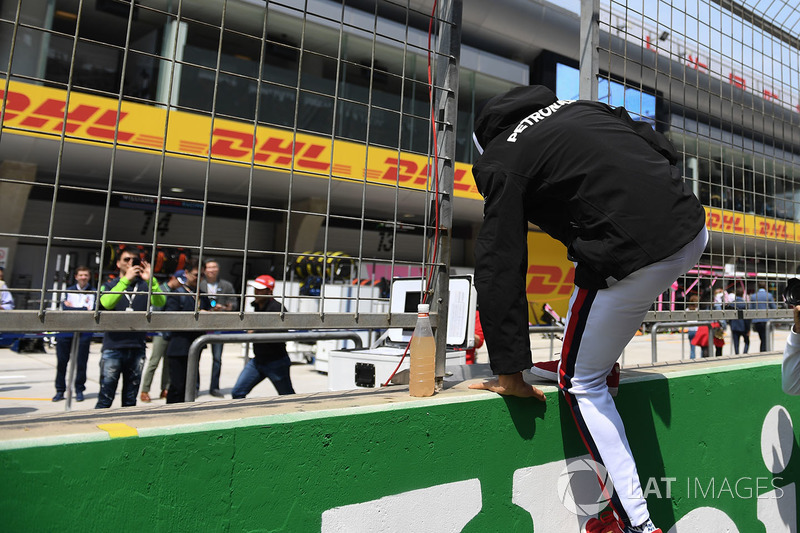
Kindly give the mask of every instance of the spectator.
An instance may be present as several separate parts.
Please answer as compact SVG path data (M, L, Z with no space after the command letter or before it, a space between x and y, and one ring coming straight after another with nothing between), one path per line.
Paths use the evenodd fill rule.
M101 382L96 408L109 408L114 399L121 374L123 379L121 403L123 407L135 405L145 358L146 344L146 332L109 331L104 334L100 366ZM126 247L120 251L116 265L119 270L119 279L106 281L101 287L100 308L111 311L147 311L149 306L147 295L149 289L153 292L149 303L157 307L163 306L166 300L166 296L156 294L160 289L156 281L151 274L151 266L147 261L141 260L131 247Z
M214 259L205 259L203 269L203 278L200 282L200 293L208 296L211 311L234 311L238 309L236 296L223 296L236 294L233 286L229 281L219 278L219 263ZM211 348L213 361L210 385L210 395L217 397L224 397L220 390L220 380L223 344L217 343L212 343Z
M743 353L746 354L749 352L749 334L751 326L751 319L734 319L730 321L730 326L732 337L732 341L735 354L739 354L739 343L740 337L743 341ZM733 302L728 304L728 308L734 309L738 311L742 311L748 309L748 303L744 298L744 288L740 286L735 289L735 298Z
M688 328L688 338L690 345L690 359L695 359L696 355L696 346L693 342L693 338L694 339L698 330L698 326L693 326ZM686 309L689 311L697 311L699 306L698 305L698 298L697 294L693 293L689 297L687 303Z
M476 310L474 336L474 346L466 350L466 364L476 364L476 352L484 343L484 337L480 319L479 311Z
M767 286L766 282L760 281L758 284L758 291L751 296L751 303L750 308L759 310L776 309L777 306L772 295L766 290ZM760 340L760 352L765 352L768 348L767 324L769 320L768 318L756 318L752 320L752 329L758 333Z
M168 391L169 379L169 366L164 356L168 342L163 333L159 333L153 336L151 348L151 354L144 372L141 389L140 398L142 402L149 403L151 400L149 393L154 375L156 370L163 358L161 378L160 399L166 399ZM181 286L184 275L184 270L179 270L172 274L168 281L161 285L159 292L166 293L172 292ZM159 310L164 308L156 308Z
M170 332L166 352L169 369L170 382L166 399L168 404L185 402L185 398L188 363L188 351L193 341L204 333L193 329L192 331L182 331ZM197 286L199 273L196 259L188 259L185 264L185 277L180 280L182 285L175 289L167 300L165 311L179 311L194 312L196 305L195 293ZM199 306L200 311L206 311L211 308L207 297L201 295Z
M254 358L250 359L238 378L231 393L233 398L245 398L248 393L265 378L269 378L279 395L294 394L290 373L291 362L287 353L284 342L262 342L253 344ZM253 305L255 312L285 312L285 308L272 297L275 283L274 278L268 275L262 275L247 284L254 288L255 298Z
M0 309L5 310L13 310L15 307L13 297L11 293L8 289L6 282L4 280L4 267L0 265Z
M89 268L85 266L78 266L75 271L74 277L75 283L67 287L66 291L83 291L81 292L66 292L61 303L62 310L95 310L95 288L90 284L91 273ZM56 342L57 368L55 383L56 393L51 401L55 402L63 400L67 389L66 382L66 373L71 354L73 335L59 336ZM92 336L91 332L80 333L76 363L76 370L74 384L76 402L83 402L86 378L86 370Z

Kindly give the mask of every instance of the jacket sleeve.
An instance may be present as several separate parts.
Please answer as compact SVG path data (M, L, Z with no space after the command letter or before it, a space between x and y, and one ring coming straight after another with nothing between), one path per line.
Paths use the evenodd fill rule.
M163 292L157 281L151 277L150 282L152 289L151 302L152 306L157 307L163 307L166 303L166 295L160 294L154 294L158 292Z
M122 293L128 286L129 282L127 278L121 277L116 285L106 290L106 286L101 287L102 294L100 298L100 303L101 307L107 310L114 310L117 304L122 295Z
M782 388L785 393L793 395L800 395L800 334L796 333L793 327L787 338L782 365Z

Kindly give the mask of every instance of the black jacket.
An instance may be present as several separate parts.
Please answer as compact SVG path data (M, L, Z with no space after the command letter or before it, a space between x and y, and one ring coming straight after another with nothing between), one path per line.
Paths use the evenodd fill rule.
M489 101L475 122L475 142L484 151L472 168L477 186L487 203L492 201L492 185L497 180L515 179L523 183L527 219L567 246L570 259L577 262L575 284L586 289L606 288L610 277L619 280L641 268L670 256L696 237L706 223L702 205L684 183L676 165L679 156L668 140L646 123L633 121L623 108L613 108L600 102L559 100L549 89L541 86L517 87Z
M264 364L284 358L288 358L285 342L261 342L253 344L253 350L255 362L259 364ZM283 305L272 297L269 297L263 306L257 305L257 300L252 303L253 307L256 312L285 312Z
M188 331L180 331L170 332L166 335L168 338L168 344L165 353L168 356L179 357L188 357L188 352L191 345L194 340L206 332L202 330L190 330ZM164 311L174 311L195 312L195 295L194 291L190 292L185 286L181 286L168 295ZM201 295L199 309L206 310L210 309L210 303L207 297Z

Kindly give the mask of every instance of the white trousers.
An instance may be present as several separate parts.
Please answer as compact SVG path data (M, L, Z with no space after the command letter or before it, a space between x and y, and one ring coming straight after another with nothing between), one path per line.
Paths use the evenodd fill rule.
M606 289L592 290L576 288L571 298L559 371L559 385L570 406L581 436L593 459L605 467L613 484L612 507L627 525L638 526L650 518L646 502L643 497L637 470L628 442L622 421L607 387L606 378L622 351L636 333L656 297L665 290L680 276L697 264L709 237L704 227L696 238L670 257L640 269Z

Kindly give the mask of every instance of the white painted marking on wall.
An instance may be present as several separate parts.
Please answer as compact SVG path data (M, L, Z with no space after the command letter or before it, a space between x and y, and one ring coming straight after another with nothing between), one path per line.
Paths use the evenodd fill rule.
M481 485L477 478L464 481L443 484L384 497L376 500L329 509L322 513L321 533L345 533L355 531L369 533L458 533L476 516L482 507Z

